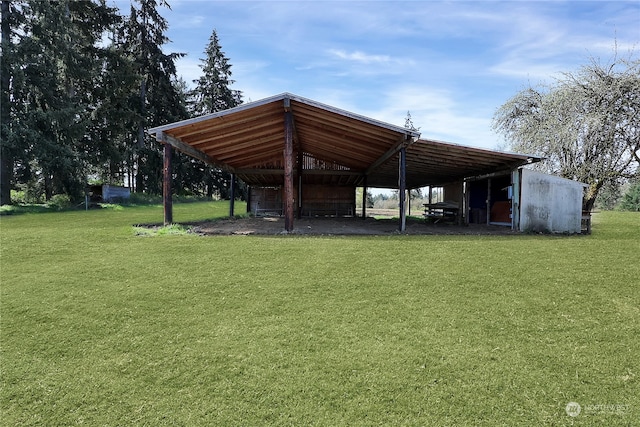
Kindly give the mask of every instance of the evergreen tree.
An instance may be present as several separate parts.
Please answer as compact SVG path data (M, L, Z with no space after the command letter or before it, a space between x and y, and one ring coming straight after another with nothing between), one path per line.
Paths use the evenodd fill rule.
M228 109L242 104L242 95L241 91L231 89L230 87L235 81L231 79L231 64L222 49L216 32L214 29L205 50L206 59L201 59L200 66L202 70L203 74L200 78L194 81L196 87L192 93L194 101L192 111L194 115L198 116Z
M230 87L235 81L231 79L231 64L223 51L218 38L217 33L214 28L210 37L209 42L205 50L205 58L201 60L202 77L193 81L196 85L190 96L192 100L191 107L191 113L196 116L212 113L232 108L242 103L242 91L234 90ZM201 170L200 179L193 179L204 183L205 191L208 196L216 195L222 198L228 198L230 176L227 172L211 167L206 167ZM240 184L238 190L246 197L246 188L245 184Z
M100 181L111 184L132 186L131 182L126 182L125 177L129 177L134 169L132 157L132 143L136 138L136 130L139 119L139 77L134 63L117 37L118 28L114 27L111 43L105 51L103 63L103 71L96 82L100 100L92 116L91 132L96 141L100 142L91 153L92 175Z
M10 144L11 128L11 99L10 95L11 79L12 70L10 65L15 64L13 52L14 29L20 25L21 18L21 14L18 8L8 0L2 0L1 7L1 45L2 55L0 59L0 205L11 204L11 186L13 179L14 155L14 147Z
M627 191L622 198L619 207L620 210L640 212L640 175L635 180L631 182L629 187Z
M6 138L14 152L13 160L20 181L41 190L47 199L58 192L78 197L82 194L86 172L87 160L85 155L88 151L87 126L95 101L94 77L100 72L100 48L96 47L105 28L113 22L115 15L114 10L106 7L104 1L96 3L87 0L50 2L33 0L19 4L22 20L20 27L15 27L14 48L10 49L12 61L10 77L10 129Z
M135 162L135 183L136 191L148 191L156 193L161 191L161 178L162 158L159 144L145 135L145 128L180 120L188 117L185 105L180 102L180 96L174 84L176 73L175 60L184 55L180 53L165 54L161 47L169 41L165 34L168 28L167 21L157 11L159 5L169 8L169 4L163 0L136 0L139 6L138 10L132 3L130 14L122 29L121 38L124 50L129 53L139 79L139 91L137 111L137 122L135 126L135 142L132 146L132 156Z
M419 131L420 129L419 127L415 127L412 118L410 111L407 111L407 115L405 118L405 123L404 127L407 129L415 131Z

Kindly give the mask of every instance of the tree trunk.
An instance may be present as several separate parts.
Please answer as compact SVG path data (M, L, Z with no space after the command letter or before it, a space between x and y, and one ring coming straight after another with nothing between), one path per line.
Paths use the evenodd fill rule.
M1 69L0 88L1 95L0 104L0 126L1 130L0 139L0 205L11 204L11 184L13 176L13 157L8 146L7 142L9 134L10 118L10 99L9 95L10 83L10 67L8 58L10 37L9 14L9 0L3 0L1 6L2 17L1 22L2 52L0 68Z
M136 184L136 192L142 193L145 188L144 184L143 167L144 160L143 159L142 153L144 146L145 139L144 130L144 126L146 115L146 80L143 78L140 85L140 120L138 121L137 144L137 153Z
M582 209L586 212L591 212L595 204L599 191L604 184L603 180L593 184L590 184L585 193L583 200L583 205Z
M138 193L143 193L145 187L143 170L144 168L144 162L140 153L136 157L136 163L135 186L135 191Z

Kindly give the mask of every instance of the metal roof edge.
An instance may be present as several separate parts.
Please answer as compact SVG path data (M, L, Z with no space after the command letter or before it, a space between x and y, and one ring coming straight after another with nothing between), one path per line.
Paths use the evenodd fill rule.
M276 101L288 99L338 114L347 117L387 129L396 132L402 133L416 139L420 136L419 132L371 118L326 104L287 92L268 97L263 99L242 104L233 108L205 115L147 129L147 133L151 135L166 130L193 124L234 113L265 105Z
M465 148L485 152L489 154L494 153L503 154L507 155L521 158L528 161L530 163L535 163L543 160L546 158L530 154L519 153L496 150L480 147L475 147L451 142L438 140L434 139L422 139L422 138L417 141L420 142L427 142L434 143L442 145L449 145L454 147Z
M151 128L147 130L147 134L155 134L158 132L204 121L214 118L226 116L226 115L247 110L253 108L261 106L277 101L285 99L287 94L283 92L283 94L276 95L259 100L241 104L240 105L229 109L216 112L196 117Z
M523 165L518 168L520 169L530 171L528 172L544 175L551 176L557 179L563 180L564 181L573 183L578 184L585 188L589 187L589 184L576 180L576 179L564 177L549 173L544 172L537 170L526 168L527 165Z
M289 99L332 112L341 115L371 124L376 126L383 127L389 130L409 135L414 138L419 138L420 132L395 125L352 112L317 101L290 93L284 93L283 96L287 96Z

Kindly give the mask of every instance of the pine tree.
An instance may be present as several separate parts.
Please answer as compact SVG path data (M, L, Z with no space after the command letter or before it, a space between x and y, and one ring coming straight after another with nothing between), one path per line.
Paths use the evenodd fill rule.
M2 55L0 59L0 177L0 205L11 204L11 186L13 178L14 152L9 140L11 133L10 125L11 121L11 100L10 96L11 74L11 64L16 63L12 59L13 48L12 43L13 36L12 31L18 24L20 15L15 7L7 0L2 0L1 21L1 43Z
M135 65L139 80L138 117L135 129L135 142L132 146L136 172L135 185L137 191L161 192L160 174L162 165L159 145L146 136L145 128L187 118L186 107L180 103L180 97L173 83L176 75L175 60L184 55L180 53L164 54L161 47L169 41L165 33L168 28L168 23L158 12L158 6L170 7L165 0L135 0L139 5L139 10L132 5L129 17L122 29L121 37L125 51L129 52L131 59Z
M136 139L135 130L139 120L139 79L134 62L118 39L117 34L118 29L114 27L111 42L105 51L103 63L103 71L95 82L97 88L100 101L97 105L92 117L91 132L95 140L99 142L91 152L92 175L100 181L111 184L122 185L132 185L126 179L134 169L131 160L132 146L131 141Z
M415 131L419 131L420 130L419 126L418 128L414 125L410 111L407 111L407 115L405 119L405 123L404 127L407 129Z
M14 159L20 181L43 192L47 199L58 192L78 197L82 194L86 175L86 154L88 150L87 127L95 100L93 79L100 70L100 49L97 45L106 26L113 22L115 12L102 3L69 0L56 2L34 0L20 4L23 24L15 32L15 46L12 50L12 63L10 89L11 129L8 139L14 148Z
M232 108L242 103L242 95L241 91L231 89L230 87L235 81L231 79L231 64L222 49L215 28L209 38L209 42L205 50L206 59L201 59L200 66L202 70L203 74L199 79L195 80L196 86L192 94L194 100L193 105L193 114L197 116L207 114Z
M210 36L209 42L205 50L205 58L201 60L202 77L193 81L196 85L190 95L192 100L191 113L196 116L212 113L232 108L242 103L242 92L229 88L235 81L231 79L231 64L222 49L215 28ZM222 198L227 198L229 191L228 184L231 176L226 172L212 167L201 168L200 182L204 182L207 196L211 196L215 194ZM246 194L246 186L239 184L239 191Z

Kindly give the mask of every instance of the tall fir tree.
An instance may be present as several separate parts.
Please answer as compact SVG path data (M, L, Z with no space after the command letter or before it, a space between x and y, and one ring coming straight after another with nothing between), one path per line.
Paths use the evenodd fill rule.
M168 2L161 0L134 0L140 8L136 8L132 3L129 17L122 28L121 38L124 50L129 53L139 79L138 118L135 128L135 142L132 146L131 154L135 162L135 182L136 192L149 191L157 194L161 189L161 170L162 164L159 144L149 139L145 132L146 128L183 119L188 117L186 107L180 101L180 96L174 84L176 77L175 60L185 55L181 53L164 54L161 47L170 41L165 33L168 29L168 24L158 11L159 6L170 8Z
M242 103L242 92L231 88L235 82L232 78L231 65L220 44L215 28L210 36L209 42L205 50L205 58L201 60L202 76L193 81L196 85L191 94L191 113L196 116L212 113L236 107ZM229 189L228 185L230 177L228 173L212 167L202 168L202 179L205 184L206 192L208 196L216 195L222 198L229 198ZM242 183L238 189L244 196L246 192L246 187Z
M1 7L1 49L2 51L0 59L0 205L11 204L11 189L13 178L14 156L15 149L10 142L11 130L11 99L10 95L11 79L12 72L11 65L15 63L13 52L13 42L14 35L12 29L15 30L19 25L21 15L19 10L8 0L2 0Z
M13 162L21 182L44 194L47 199L57 192L79 197L83 191L86 175L86 154L89 150L86 130L95 101L94 90L94 78L100 71L100 41L104 30L115 18L115 10L105 6L104 0L99 2L66 0L57 2L32 0L20 4L21 23L15 27L12 39L10 82L10 128L7 139L14 152Z
M231 89L231 85L236 82L231 79L231 64L223 51L218 38L215 28L209 38L209 42L205 50L206 57L201 61L202 76L193 82L197 85L192 93L193 97L193 114L197 116L224 110L240 105L242 102L242 95L241 91Z
M131 141L136 139L136 129L139 119L139 97L138 93L139 79L135 65L118 38L119 27L114 26L111 35L111 41L105 51L103 63L103 71L96 82L100 100L92 116L91 132L96 141L100 142L90 154L93 167L92 173L97 180L106 183L120 185L132 185L126 179L134 169L130 160L132 149Z

